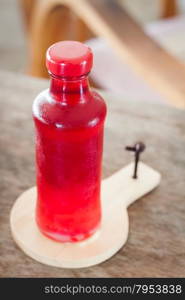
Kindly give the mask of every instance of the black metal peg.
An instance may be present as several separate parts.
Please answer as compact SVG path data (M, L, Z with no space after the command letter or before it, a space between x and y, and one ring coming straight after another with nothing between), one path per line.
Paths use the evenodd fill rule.
M136 179L138 178L137 169L138 171L138 164L140 156L140 153L144 151L146 147L144 143L140 142L138 142L133 146L126 146L126 148L124 148L128 151L131 151L135 153L135 160L134 169L133 178Z

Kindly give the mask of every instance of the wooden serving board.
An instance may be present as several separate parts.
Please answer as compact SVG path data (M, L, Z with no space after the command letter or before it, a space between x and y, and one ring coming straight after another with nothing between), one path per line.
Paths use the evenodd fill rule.
M41 234L36 225L35 218L36 188L34 187L23 193L16 201L11 211L10 220L12 234L14 239L20 248L28 255L38 261L45 264L57 267L70 268L79 268L92 266L100 263L108 259L116 253L125 243L127 239L129 225L127 207L132 203L156 187L159 183L161 178L160 174L141 162L139 162L138 179L133 179L132 176L134 166L133 162L102 182L102 209L103 215L100 229L91 237L82 242L72 243L62 243L53 241Z

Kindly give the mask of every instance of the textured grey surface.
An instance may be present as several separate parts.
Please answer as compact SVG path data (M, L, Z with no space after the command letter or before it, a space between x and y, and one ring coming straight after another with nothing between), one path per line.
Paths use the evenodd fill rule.
M108 116L105 133L105 146L103 166L104 178L131 161L131 155L124 150L125 144L131 144L137 140L143 140L147 145L147 150L143 157L143 161L160 171L163 177L161 185L153 192L141 199L129 208L130 232L127 244L116 256L98 266L80 270L68 270L49 267L36 262L24 254L15 244L11 237L9 225L9 216L10 210L16 198L25 190L34 184L34 158L33 129L31 113L32 101L39 91L48 86L48 82L6 72L0 72L1 91L0 96L0 120L1 124L0 143L0 254L0 277L7 277L124 277L163 277L167 276L172 277L185 276L185 190L184 182L185 176L185 112L160 105L154 105L144 102L137 102L110 95L105 96L108 106Z

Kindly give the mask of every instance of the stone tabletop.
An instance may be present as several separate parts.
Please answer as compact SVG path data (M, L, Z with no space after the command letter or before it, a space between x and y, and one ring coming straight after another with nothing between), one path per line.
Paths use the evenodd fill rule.
M152 103L150 99L146 102L139 101L121 96L102 93L108 105L108 116L105 131L105 143L103 165L103 176L106 177L121 168L132 160L132 156L124 150L125 145L132 144L140 139L147 144L147 149L142 156L143 161L162 173L162 183L157 189L138 201L129 208L130 230L127 244L111 259L97 266L84 269L69 270L56 268L43 265L26 256L15 244L11 236L9 222L9 216L12 205L18 196L24 191L35 184L34 167L34 153L33 130L31 108L34 97L43 89L48 87L48 81L28 77L6 72L0 72L0 129L0 225L0 277L168 277L185 277L185 112L163 105Z

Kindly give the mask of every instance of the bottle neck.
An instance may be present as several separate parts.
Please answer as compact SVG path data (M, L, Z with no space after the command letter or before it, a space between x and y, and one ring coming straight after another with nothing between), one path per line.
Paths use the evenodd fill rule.
M70 79L62 77L57 77L50 73L51 79L49 93L55 100L60 102L64 104L73 104L86 101L87 97L86 96L90 93L88 77L89 76L85 75L80 77L70 78Z

